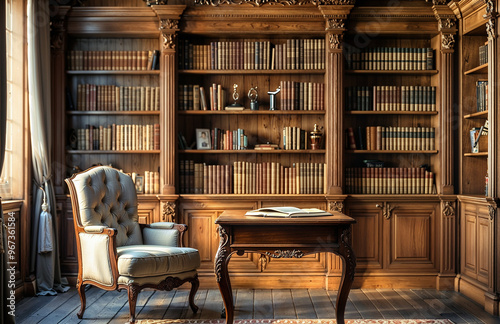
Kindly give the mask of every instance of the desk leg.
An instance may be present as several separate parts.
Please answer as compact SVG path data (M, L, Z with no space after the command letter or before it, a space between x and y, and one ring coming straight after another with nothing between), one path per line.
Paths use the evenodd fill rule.
M225 228L219 225L218 229L219 231L220 241L218 250L216 255L215 262L215 268L216 280L220 290L224 304L225 308L226 324L233 324L234 314L234 309L233 298L229 275L228 270L228 264L231 256L230 254L230 250L228 246L228 236Z
M336 316L337 324L344 324L344 314L349 292L351 287L354 280L355 269L356 263L356 259L350 244L351 230L351 226L344 228L343 227L340 241L338 255L342 258L343 262L342 269L342 276L338 292L336 303Z

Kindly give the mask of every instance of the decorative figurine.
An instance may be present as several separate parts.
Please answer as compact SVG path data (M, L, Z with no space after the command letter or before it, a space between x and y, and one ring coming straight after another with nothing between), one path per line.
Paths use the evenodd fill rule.
M232 96L234 101L234 103L228 106L226 106L226 109L229 110L233 109L234 110L242 110L245 108L236 102L239 100L239 95L237 91L238 86L237 84L233 84L233 92Z
M280 87L279 85L275 92L269 91L268 93L270 96L270 106L269 110L276 110L276 95L281 91Z
M312 132L310 132L311 146L311 150L316 150L321 148L321 142L323 134L322 133L320 129L322 129L322 127L320 127L316 124L314 124L314 128Z
M258 90L257 92L258 87L257 86L251 88L248 93L248 96L251 101L250 102L250 109L253 110L259 110L259 105L257 101L258 95Z

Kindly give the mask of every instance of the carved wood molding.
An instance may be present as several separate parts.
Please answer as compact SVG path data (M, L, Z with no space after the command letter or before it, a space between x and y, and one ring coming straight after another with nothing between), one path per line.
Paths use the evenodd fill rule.
M267 265L269 262L270 261L268 256L261 254L259 258L259 267L261 272L264 272L265 268L266 270Z
M166 5L168 4L168 0L153 0L155 1L149 0L142 0L146 2L146 5L150 6L153 5Z
M168 201L164 203L163 204L162 217L162 221L175 222L176 217L175 212L176 204L173 202Z
M329 209L332 211L337 211L342 213L343 211L344 205L342 201L331 201L329 204Z
M445 49L449 50L454 48L455 40L455 38L453 34L442 34L441 36L441 40L442 48Z
M220 237L220 241L219 246L216 257L215 266L216 281L220 284L222 277L222 266L225 261L226 263L227 252L228 236L227 232L223 227L219 225L218 228L219 235Z
M497 15L497 14L494 10L494 1L492 0L483 0L483 1L486 5L486 13L483 17L488 20L486 23L486 29L487 35L489 40L495 38L495 22Z
M354 5L356 0L195 0L193 4L198 5L217 6L224 5L234 5L249 4L256 7L259 7L266 4L273 5L280 5L284 6L289 5L304 5L311 4L316 6L321 5Z
M456 20L454 19L449 18L443 19L439 18L438 21L439 30L446 29L450 29L455 27L456 25Z
M489 213L490 221L493 221L495 217L496 213L496 206L490 205L488 205L488 209Z
M342 29L343 30L345 26L345 19L337 18L331 18L327 20L327 25L325 29L326 30L338 29Z
M50 34L51 50L64 50L65 37L66 33L66 17L69 7L60 7L57 14L51 17L50 24Z
M175 40L176 36L175 32L178 30L179 20L175 19L161 19L160 21L160 25L159 29L160 29L162 35L163 45L163 49L175 49Z
M264 254L272 258L300 258L304 256L305 255L302 251L298 250L277 250L272 253L268 252L265 252Z
M345 258L344 262L348 263L350 264L346 266L347 269L351 269L352 270L347 272L347 275L351 276L350 277L351 281L355 280L354 279L356 264L356 259L352 249L350 241L351 239L351 227L349 226L343 230L341 235L340 246L341 247L338 247L344 251Z
M453 0L426 0L426 2L432 2L433 5L445 5L449 2Z
M331 34L329 35L330 49L338 50L342 48L343 39L343 35L341 34Z
M455 212L454 203L451 201L445 201L444 203L443 201L442 214L443 216L448 217L455 216Z

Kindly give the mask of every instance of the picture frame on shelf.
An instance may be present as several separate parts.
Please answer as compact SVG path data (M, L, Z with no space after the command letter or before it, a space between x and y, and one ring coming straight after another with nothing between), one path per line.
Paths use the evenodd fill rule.
M207 150L211 149L211 136L210 129L203 129L197 128L196 131L196 137L197 149L200 150Z
M139 194L143 194L144 192L144 177L142 176L136 176L135 179L135 183L136 193Z

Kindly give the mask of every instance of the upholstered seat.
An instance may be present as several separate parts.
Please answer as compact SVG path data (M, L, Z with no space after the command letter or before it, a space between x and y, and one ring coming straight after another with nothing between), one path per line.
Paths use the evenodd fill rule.
M77 317L82 318L85 307L85 285L91 284L106 290L127 289L128 293L131 321L135 322L135 306L138 294L144 287L165 290L171 290L187 282L191 283L189 301L191 309L196 312L198 308L194 303L194 297L199 285L197 269L200 265L200 256L196 249L182 246L182 238L187 226L170 222L162 222L145 225L138 223L138 209L135 185L129 176L111 167L94 167L65 180L70 190L78 252L79 269L77 287L81 301L81 308Z

